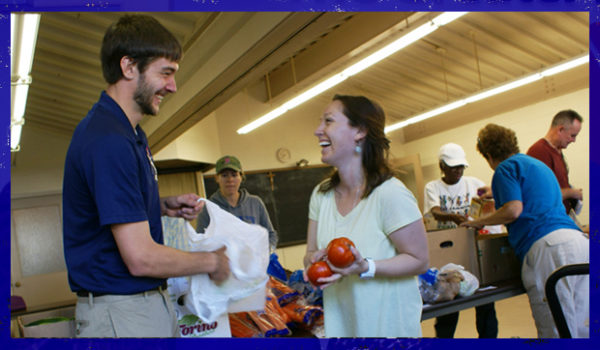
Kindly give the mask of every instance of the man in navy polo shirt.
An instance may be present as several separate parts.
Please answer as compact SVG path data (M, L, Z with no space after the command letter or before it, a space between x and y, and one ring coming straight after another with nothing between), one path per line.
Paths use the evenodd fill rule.
M177 90L174 77L182 51L177 39L151 16L126 15L108 29L103 40L101 55L103 74L108 86L96 103L76 128L66 156L63 190L63 208L64 248L70 286L78 296L76 311L77 333L79 337L171 337L176 335L176 320L165 287L166 278L206 273L218 284L229 277L229 262L223 249L213 252L184 252L163 245L161 215L180 217L190 220L194 219L203 207L197 203L198 195L192 194L159 198L156 170L144 131L140 128L139 123L145 114L156 115L163 97Z

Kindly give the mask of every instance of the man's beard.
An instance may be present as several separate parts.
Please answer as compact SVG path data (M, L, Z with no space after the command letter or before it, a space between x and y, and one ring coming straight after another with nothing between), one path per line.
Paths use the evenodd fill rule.
M134 100L138 105L141 109L142 113L148 115L156 115L158 111L154 109L152 103L155 92L152 87L148 84L146 82L144 74L141 74L138 83L138 85L134 94Z

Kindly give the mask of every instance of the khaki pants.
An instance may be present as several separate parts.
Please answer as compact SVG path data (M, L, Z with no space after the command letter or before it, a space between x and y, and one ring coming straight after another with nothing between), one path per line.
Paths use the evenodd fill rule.
M94 337L130 338L151 337L173 337L177 335L176 317L168 295L166 291L153 290L132 295L106 295L95 297L78 297L75 313L77 327L76 331L77 337L85 338Z
M545 284L548 278L553 271L565 265L580 263L589 263L589 240L579 231L568 229L560 229L550 233L536 241L527 253L522 266L522 281L528 295L539 338L558 338L558 332L545 296ZM589 275L576 275L562 278L556 285L557 295L571 334L573 338L589 338Z

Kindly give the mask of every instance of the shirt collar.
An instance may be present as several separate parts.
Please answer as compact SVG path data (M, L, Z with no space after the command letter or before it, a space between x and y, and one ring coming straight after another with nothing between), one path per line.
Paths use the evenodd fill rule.
M126 129L130 131L130 135L135 141L140 141L142 136L143 132L139 124L136 126L135 131L132 127L130 122L125 113L116 101L104 91L102 91L99 101L99 104L110 111L112 116L120 122L124 126L126 126Z

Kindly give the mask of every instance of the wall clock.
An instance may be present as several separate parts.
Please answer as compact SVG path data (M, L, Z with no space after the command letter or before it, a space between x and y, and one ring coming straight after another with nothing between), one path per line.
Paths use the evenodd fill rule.
M284 163L289 162L291 158L291 154L289 150L289 149L283 147L276 150L276 157L279 162Z

